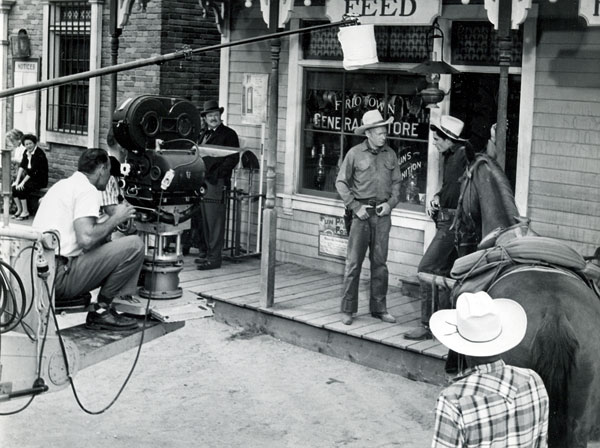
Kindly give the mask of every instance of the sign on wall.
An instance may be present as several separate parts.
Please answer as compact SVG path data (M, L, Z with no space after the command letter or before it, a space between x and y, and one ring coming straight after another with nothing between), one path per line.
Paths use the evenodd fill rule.
M583 17L586 21L588 26L600 26L600 0L579 0L579 15Z
M441 14L442 0L326 0L326 15L333 22L342 20L343 14L355 14L360 15L360 24L390 25L394 26L403 25L431 25L434 19Z
M37 135L38 93L36 92L18 95L14 96L13 111L13 126L18 129L26 133L32 133ZM39 60L25 60L21 61L17 60L14 63L14 87L20 87L36 83L38 82L39 64Z
M242 124L259 125L266 122L267 110L268 74L252 74L244 73L242 80L242 101L241 120Z
M348 238L345 228L344 218L342 217L320 214L319 229L318 251L319 255L334 258L345 259L347 250Z

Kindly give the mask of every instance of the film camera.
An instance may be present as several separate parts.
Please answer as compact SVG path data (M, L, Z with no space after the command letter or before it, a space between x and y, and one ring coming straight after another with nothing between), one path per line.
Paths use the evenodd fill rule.
M140 296L152 299L170 299L182 296L178 275L184 265L180 238L183 231L190 228L190 218L197 209L204 193L205 166L196 144L201 128L201 118L195 106L185 99L145 95L134 98L128 98L117 108L113 116L113 133L116 140L127 152L126 161L121 165L123 197L138 210L135 225L146 245L146 258L143 269L144 285L140 291Z

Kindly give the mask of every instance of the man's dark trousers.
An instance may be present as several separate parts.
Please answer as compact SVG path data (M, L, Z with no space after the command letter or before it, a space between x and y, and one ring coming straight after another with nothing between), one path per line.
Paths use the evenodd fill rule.
M358 309L358 294L360 274L367 249L369 249L369 254L371 274L370 293L370 313L387 313L386 297L388 288L388 271L387 264L389 235L391 227L391 219L390 215L380 217L373 213L367 220L361 220L354 215L348 241L344 283L344 291L341 306L341 312L348 313L356 313Z
M457 253L455 245L455 235L453 230L449 230L452 224L452 220L446 220L436 222L437 232L424 255L418 267L418 272L423 272L446 277L450 274L451 269L457 257ZM419 280L421 301L421 321L423 325L428 327L430 318L432 313L432 286L430 282ZM451 309L450 295L448 290L442 289L438 296L438 309Z
M207 250L206 260L216 267L221 266L224 240L226 207L225 204L224 192L225 184L223 179L219 179L215 185L207 181L207 190L203 200L200 204L200 212L202 229L202 233L201 237L204 238L204 245Z

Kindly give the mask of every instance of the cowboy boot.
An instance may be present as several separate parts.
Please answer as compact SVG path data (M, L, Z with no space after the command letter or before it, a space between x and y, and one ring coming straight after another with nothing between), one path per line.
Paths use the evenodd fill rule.
M421 314L421 326L403 335L405 339L419 341L431 339L433 338L432 334L429 328L429 322L432 312L433 295L434 291L431 285L427 282L419 280L420 286Z

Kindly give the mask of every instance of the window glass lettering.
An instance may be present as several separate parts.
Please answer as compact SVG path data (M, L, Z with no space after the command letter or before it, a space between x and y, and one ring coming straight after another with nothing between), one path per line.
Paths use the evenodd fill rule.
M380 74L313 70L307 69L306 74L302 147L300 191L320 196L338 197L335 187L335 180L344 157L348 150L363 141L366 137L354 135L354 129L360 126L363 114L369 110L378 109L386 119L390 117L395 119L388 125L388 144L397 154L402 174L402 207L423 210L426 183L428 138L429 134L429 109L425 107L417 94L423 86L424 80L422 76L384 73Z

